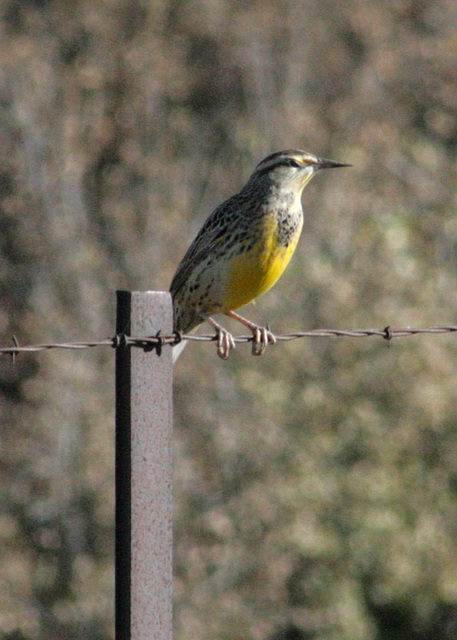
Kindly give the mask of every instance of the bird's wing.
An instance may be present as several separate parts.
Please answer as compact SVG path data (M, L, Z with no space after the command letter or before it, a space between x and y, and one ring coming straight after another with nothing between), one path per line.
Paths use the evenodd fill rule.
M234 217L228 213L232 208L237 206L236 195L216 208L206 221L187 251L178 267L170 287L170 291L173 297L187 281L194 268L198 265L211 253L224 242L227 235L233 231L230 224Z

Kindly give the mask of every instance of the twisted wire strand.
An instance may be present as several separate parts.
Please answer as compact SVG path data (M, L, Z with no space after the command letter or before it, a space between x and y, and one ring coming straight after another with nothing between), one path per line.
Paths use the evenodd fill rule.
M160 352L163 346L176 344L182 340L205 342L212 342L218 339L217 334L179 334L163 335L159 333L153 336L141 337L128 336L124 334L118 334L113 337L100 340L51 343L21 346L13 335L14 346L0 347L0 355L9 355L14 357L20 353L31 352L37 352L55 349L64 349L79 350L97 347L111 347L116 349L120 348L133 347L141 348L146 351L155 350ZM304 338L331 338L339 337L362 338L377 336L389 341L395 338L399 338L421 334L441 334L457 332L457 325L439 325L427 327L409 327L397 328L388 326L383 329L357 329L351 330L329 329L319 329L284 333L275 335L277 341L289 341ZM248 343L254 340L253 335L239 335L234 337L235 343Z

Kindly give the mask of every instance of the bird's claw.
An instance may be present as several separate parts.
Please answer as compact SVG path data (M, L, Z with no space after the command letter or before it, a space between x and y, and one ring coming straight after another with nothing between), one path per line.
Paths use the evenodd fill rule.
M227 360L229 357L231 350L235 349L235 342L234 338L232 334L222 327L217 327L217 353L220 358Z
M256 326L252 328L253 336L252 349L251 353L255 356L261 356L264 352L268 344L276 344L277 340L273 333L266 327Z

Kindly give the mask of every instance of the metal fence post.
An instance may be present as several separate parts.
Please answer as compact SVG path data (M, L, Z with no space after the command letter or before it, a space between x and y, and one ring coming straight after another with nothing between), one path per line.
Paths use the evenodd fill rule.
M171 347L165 346L160 357L155 352L145 352L138 348L118 348L116 360L116 589L116 640L171 640L172 636L172 406L172 374ZM118 291L117 332L139 337L154 335L160 330L166 335L172 332L172 307L170 295L164 292L138 292Z

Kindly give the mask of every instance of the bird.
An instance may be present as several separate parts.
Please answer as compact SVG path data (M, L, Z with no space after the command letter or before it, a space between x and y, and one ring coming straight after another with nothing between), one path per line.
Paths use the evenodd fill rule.
M300 149L291 149L273 153L261 161L240 191L218 206L206 220L181 261L172 280L170 288L173 304L173 325L177 336L192 332L205 321L212 325L217 335L217 355L226 360L235 346L234 337L212 317L217 314L225 314L247 327L253 334L252 355L262 355L267 345L276 343L275 335L266 327L262 327L239 315L236 311L268 291L284 272L296 248L302 230L304 217L301 199L303 189L317 172L326 169L352 166L351 165L322 158ZM174 363L187 342L178 338L173 350Z

